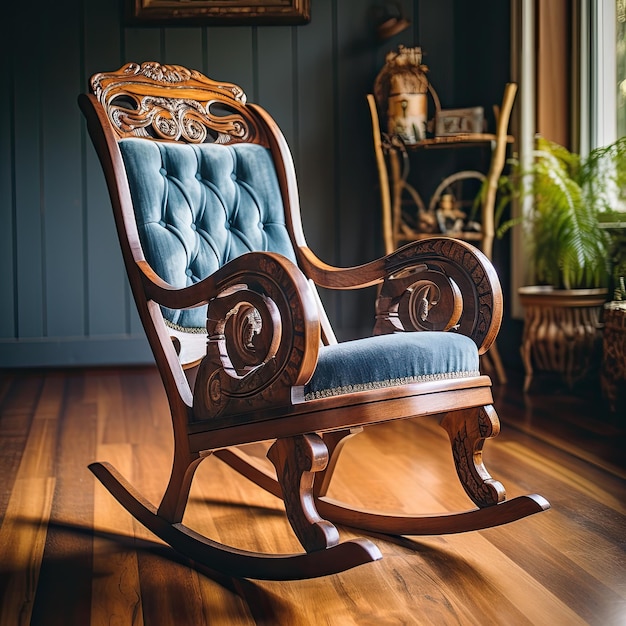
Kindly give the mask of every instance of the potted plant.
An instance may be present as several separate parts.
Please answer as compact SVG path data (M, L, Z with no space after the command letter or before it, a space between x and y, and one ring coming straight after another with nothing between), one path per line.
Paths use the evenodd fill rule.
M498 221L506 204L515 196L523 198L530 193L529 207L522 218L505 222L498 230L499 236L519 221L524 225L529 254L530 266L536 284L519 288L520 301L525 310L524 331L521 350L526 373L525 390L529 388L534 368L560 373L570 385L588 372L600 344L599 320L602 308L607 299L610 270L610 236L602 226L602 216L615 215L624 201L626 193L626 136L608 146L595 149L585 158L545 138L538 137L531 167L525 172L515 164L511 175L502 177L500 185L502 191L495 217Z

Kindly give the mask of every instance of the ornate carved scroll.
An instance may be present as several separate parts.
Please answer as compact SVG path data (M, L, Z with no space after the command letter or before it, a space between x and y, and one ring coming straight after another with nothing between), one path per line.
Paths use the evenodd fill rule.
M306 282L297 285L290 274L285 271L284 262L270 255L256 255L257 267L243 272L234 271L231 278L220 286L221 295L210 301L207 314L207 353L200 364L194 390L194 414L199 420L271 406L290 405L292 386L304 384L311 376L316 362L319 339L319 325L312 325L306 312L315 310Z
M491 264L482 253L464 242L446 237L436 237L414 242L398 250L387 257L388 277L382 287L376 305L377 320L375 332L379 334L399 331L422 330L456 330L472 338L478 346L481 354L488 350L499 329L502 313L502 297L498 279Z
M141 64L129 63L115 72L95 74L91 80L91 87L96 97L103 106L112 125L120 137L151 137L157 139L183 141L187 143L253 141L264 143L262 135L254 119L245 107L246 97L241 88L231 83L219 83L204 76L199 72L175 65L164 65L154 62L146 62Z
M380 334L417 330L449 330L457 326L463 307L463 300L459 289L454 281L441 272L424 269L410 274L391 278L384 283L376 303L376 325L373 333Z

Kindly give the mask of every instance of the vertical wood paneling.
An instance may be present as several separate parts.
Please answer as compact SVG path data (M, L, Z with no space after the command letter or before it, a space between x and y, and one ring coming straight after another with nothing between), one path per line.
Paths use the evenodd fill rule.
M296 140L294 133L294 123L297 115L294 99L294 64L298 61L294 57L293 37L297 29L290 28L266 26L257 28L256 61L258 78L257 101L273 115L290 145L294 147Z
M501 103L505 84L510 78L510 8L508 3L497 0L483 0L480 7L474 7L468 3L455 5L455 55L452 61L455 72L455 105L464 106L484 105L486 115L490 118L492 105ZM466 31L479 33L485 42L480 46L468 46L468 39L460 36ZM553 7L551 3L540 3L540 5Z
M204 29L199 27L195 28L173 27L164 30L164 43L165 47L164 51L165 59L167 63L175 64L202 71L203 41L203 37Z
M41 214L41 91L42 87L37 79L42 73L39 61L40 35L43 17L31 21L34 36L30 39L23 37L14 37L14 89L10 95L15 103L13 164L14 170L15 230L14 252L17 289L17 316L16 333L20 338L41 337L45 334L44 316L45 306L42 271L43 241ZM20 3L16 10L16 23L28 23L30 11L27 5Z
M381 254L379 191L372 149L371 125L365 99L388 51L400 45L422 45L441 99L450 107L460 91L472 96L469 75L475 70L478 85L488 85L493 74L499 95L508 49L498 56L493 50L507 47L508 22L493 36L494 25L508 12L493 0L476 0L469 9L461 0L404 2L412 27L385 43L373 40L372 3L350 3L339 0L312 0L312 22L303 26L126 26L123 17L123 2L116 0L66 0L45 3L11 3L8 19L9 40L2 40L9 52L2 58L5 76L14 76L0 92L0 302L0 366L80 363L143 362L147 357L145 339L127 286L102 173L75 102L77 94L87 89L89 76L98 71L117 69L124 63L150 60L191 66L214 78L240 84L250 100L260 103L277 119L292 149L299 180L304 227L310 247L326 262L349 266L370 260ZM348 338L371 328L374 291L321 293L339 338ZM464 31L463 24L472 10L485 18ZM29 24L28 36L24 36L23 24ZM473 68L472 58L483 60Z
M152 60L160 62L164 62L163 53L163 29L155 27L144 28L136 27L129 27L124 29L122 45L122 63L135 62L140 63L144 61Z
M0 273L0 298L2 302L0 309L0 338L10 338L15 336L15 301L14 278L15 274L14 257L14 240L13 171L11 167L13 116L12 100L7 97L0 97L0 165L0 212ZM12 42L2 38L0 42L0 73L6 78L5 91L12 94L13 88L13 54L9 52Z
M299 183L304 230L309 244L321 258L327 261L333 257L334 244L337 234L334 228L335 213L334 209L337 181L335 169L335 150L336 122L333 109L334 78L333 73L334 62L333 33L333 0L317 0L315 7L315 21L297 33L297 58L298 144L293 149Z
M363 45L363 36L367 31L366 10L355 16L354 8L345 3L336 1L337 43L336 75L337 79L335 98L337 115L336 123L338 160L336 164L341 182L339 190L339 232L345 233L337 250L338 262L345 265L371 260L371 234L378 221L371 211L363 212L361 207L372 206L371 200L375 193L375 180L373 163L371 132L363 132L371 126L365 95L371 88L375 75L371 60L373 53L369 45Z
M463 40L459 43L454 28L455 0L437 0L437 2L420 2L415 17L418 30L418 40L423 50L425 63L429 68L429 75L444 108L455 108L455 60L454 55L455 47L460 45L463 49ZM464 53L471 58L472 54L471 49L464 48ZM480 72L484 68L476 67L476 73Z
M83 193L86 212L86 245L88 333L92 335L105 335L130 331L129 322L131 303L108 195L101 167L91 142L84 128L83 151L84 188ZM121 64L120 15L110 10L110 0L90 0L84 15L83 31L84 69L82 92L88 84L89 79L95 72L118 68Z
M252 101L256 100L256 87L254 78L255 54L253 47L253 41L254 27L207 27L207 48L206 73L210 78L234 83L238 85L246 92L248 99Z
M41 14L47 25L59 14L64 17L54 29L45 28L42 37L42 51L41 66L43 73L41 80L44 95L42 103L42 123L43 137L42 150L44 233L45 244L44 273L47 312L46 316L47 334L54 337L67 337L84 334L85 288L84 226L81 181L81 119L76 113L75 94L81 89L80 54L80 22L81 10L79 0L66 0L56 3L46 3Z

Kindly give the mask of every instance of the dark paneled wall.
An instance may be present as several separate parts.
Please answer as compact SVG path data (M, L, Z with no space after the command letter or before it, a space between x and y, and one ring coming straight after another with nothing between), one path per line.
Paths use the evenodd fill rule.
M186 65L215 78L237 83L276 118L291 145L299 178L304 225L310 245L327 262L346 265L366 262L381 253L379 199L366 97L388 51L400 43L422 46L442 103L451 106L497 103L508 74L508 3L497 0L414 0L403 3L412 22L411 29L382 44L373 38L373 18L383 1L312 0L312 22L303 26L268 26L126 27L121 0L39 0L11 3L1 27L0 166L0 367L144 362L151 359L129 296L103 178L75 101L77 94L87 89L89 76L98 71L116 69L126 62L151 60ZM372 328L373 290L357 294L322 293L340 338L353 337Z

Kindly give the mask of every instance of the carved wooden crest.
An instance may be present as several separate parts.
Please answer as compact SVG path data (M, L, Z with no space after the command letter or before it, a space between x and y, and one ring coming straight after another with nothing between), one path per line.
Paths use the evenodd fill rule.
M241 88L231 83L222 83L209 79L200 72L175 65L165 65L155 62L145 62L140 65L136 63L127 64L115 72L95 74L91 80L92 91L104 108L111 124L120 137L151 137L157 139L181 141L188 143L254 141L265 144L259 129L246 105L246 96Z

